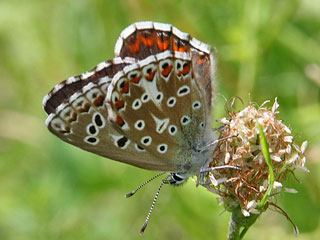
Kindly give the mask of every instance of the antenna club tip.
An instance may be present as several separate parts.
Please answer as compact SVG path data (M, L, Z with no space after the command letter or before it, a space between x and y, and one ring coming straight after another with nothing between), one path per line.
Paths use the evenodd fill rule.
M135 192L131 192L131 193L125 195L126 198L128 198L134 195Z
M147 220L143 225L140 231L140 235L143 235L148 223Z

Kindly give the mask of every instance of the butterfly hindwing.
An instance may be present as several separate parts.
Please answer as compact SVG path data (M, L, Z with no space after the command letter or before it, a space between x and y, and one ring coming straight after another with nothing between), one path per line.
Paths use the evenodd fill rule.
M132 141L112 127L108 119L108 113L104 104L106 93L112 78L100 74L99 77L93 79L83 87L69 97L67 101L63 98L62 101L53 113L50 113L46 122L47 126L50 131L61 139L71 144L88 151L114 160L127 163L141 168L165 171L177 171L177 169L168 166L164 161L160 161L151 154L141 149L136 149ZM68 88L59 88L59 95L69 94ZM67 89L66 93L62 92ZM59 99L56 96L56 101Z
M149 56L155 55L165 51L190 53L192 51L198 51L206 54L210 54L210 47L196 39L191 37L188 33L182 32L178 29L170 24L147 21L145 22L137 22L124 29L120 35L115 47L115 57L131 57L140 60L144 59Z

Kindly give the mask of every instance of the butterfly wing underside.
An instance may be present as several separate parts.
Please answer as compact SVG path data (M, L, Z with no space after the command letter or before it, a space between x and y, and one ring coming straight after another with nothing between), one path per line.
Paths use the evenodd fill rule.
M210 46L190 36L188 33L182 32L178 29L170 24L169 24L147 21L143 22L137 22L129 26L122 31L115 47L115 56L124 58L125 57L130 57L141 60L145 58L165 51L189 53L192 57L192 65L194 77L203 96L205 105L205 111L207 112L206 119L207 124L206 127L206 133L210 132L211 126L211 112L214 100L215 82L215 69L216 59L214 53ZM205 138L210 138L210 136L205 136Z
M72 77L57 85L44 99L43 106L49 116L46 123L51 132L66 142L98 155L146 169L172 172L185 171L183 166L187 165L197 144L201 144L211 126L211 116L214 68L215 59L209 46L168 24L149 22L140 22L131 25L122 32L115 46L115 52L116 58L99 64L91 71L76 77ZM126 89L130 89L130 95L125 93ZM140 77L141 82L135 82ZM117 93L119 98L114 98Z
M49 113L46 123L49 130L55 135L66 142L90 152L118 161L146 169L164 171L175 171L179 170L168 166L164 161L160 161L151 154L147 152L141 152L137 151L129 139L112 127L108 121L108 113L104 105L105 96L114 74L103 68L116 68L116 66L101 64L106 67L101 67L100 74L95 74L96 69L92 71L92 75L88 73L77 78L79 80L87 83L83 86L74 80L72 81L68 80L64 81L64 85L60 85L52 90L44 100L44 108L49 111L55 103L57 105L56 110ZM119 60L117 60L113 65L121 64ZM71 88L67 83L75 85ZM69 93L69 97L62 98L61 96L67 96ZM70 96L70 89L72 89L72 95ZM87 79L90 75L90 80Z
M112 84L108 89L107 100L108 114L116 129L122 133L135 143L136 150L144 151L152 153L158 160L165 161L167 165L177 167L183 171L192 159L193 151L203 144L202 140L204 135L204 131L206 124L206 116L204 99L195 79L192 68L191 57L189 53L166 51L147 58L124 68L123 71L119 71L112 80Z

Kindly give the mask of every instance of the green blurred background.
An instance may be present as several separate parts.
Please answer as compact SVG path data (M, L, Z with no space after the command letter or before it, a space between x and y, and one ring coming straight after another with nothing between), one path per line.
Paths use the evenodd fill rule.
M170 23L204 42L216 47L218 51L218 77L219 93L215 110L216 119L225 116L224 97L241 96L248 104L248 93L258 103L277 97L280 104L280 116L293 130L298 142L309 140L307 167L311 170L311 174L297 173L300 183L290 179L287 186L298 189L299 194L282 194L277 202L301 229L301 239L319 239L320 193L320 89L320 0L314 0L164 0L160 1L138 0L88 0L84 1L60 0L1 0L0 5L0 239L8 240L33 239L142 239L138 234L152 201L160 180L150 184L132 198L126 200L123 196L156 173L150 172L105 159L83 151L65 143L49 133L44 124L46 117L41 105L43 96L56 84L70 76L85 72L100 62L113 57L113 48L121 31L135 21L148 20ZM226 239L229 213L223 213L223 207L217 204L215 196L190 181L182 187L164 186L143 239ZM294 239L292 227L283 216L272 211L267 211L248 232L246 239Z

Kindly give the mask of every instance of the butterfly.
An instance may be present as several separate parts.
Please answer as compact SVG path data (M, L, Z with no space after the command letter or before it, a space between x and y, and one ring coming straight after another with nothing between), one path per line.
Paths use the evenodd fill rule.
M83 74L69 78L55 86L44 98L43 107L48 116L46 123L49 130L55 135L64 141L85 150L107 158L145 169L157 171L168 172L167 182L174 185L182 184L190 177L198 174L212 158L216 136L211 127L211 110L213 106L215 68L216 58L209 45L203 43L169 24L153 22L136 22L123 30L115 46L115 58L98 64L95 68Z

